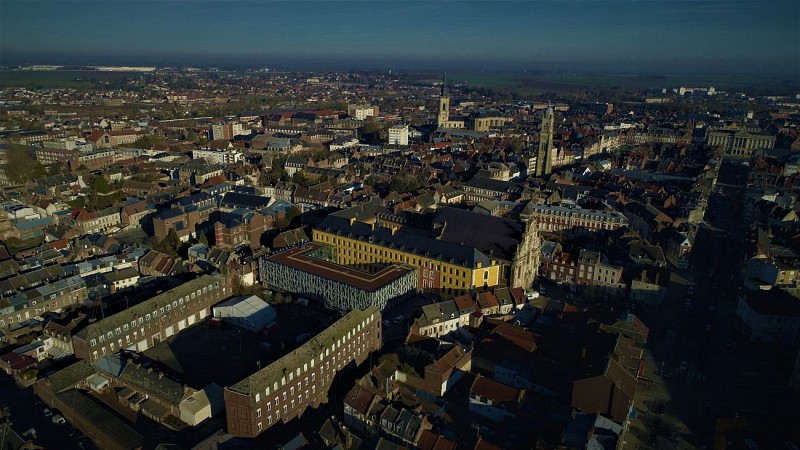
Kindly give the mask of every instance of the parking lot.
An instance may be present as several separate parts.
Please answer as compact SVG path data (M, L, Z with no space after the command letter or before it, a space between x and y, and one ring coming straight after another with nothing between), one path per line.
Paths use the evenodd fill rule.
M45 448L62 449L92 449L96 448L90 441L68 423L54 423L52 418L60 412L51 409L49 416L44 413L45 408L50 409L39 400L33 393L31 388L19 389L10 377L0 373L0 408L6 409L10 412L14 430L21 434L32 428L36 431L35 443Z

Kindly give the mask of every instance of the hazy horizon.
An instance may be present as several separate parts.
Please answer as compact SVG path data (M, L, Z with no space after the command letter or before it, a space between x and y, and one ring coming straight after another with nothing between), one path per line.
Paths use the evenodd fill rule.
M63 2L6 0L0 3L0 64L57 64L275 67L291 70L321 70L344 69L552 71L557 70L623 73L735 73L777 76L800 74L800 1L631 0L627 1L467 1L363 0L329 2L307 1L215 1L128 1L110 2L67 0Z

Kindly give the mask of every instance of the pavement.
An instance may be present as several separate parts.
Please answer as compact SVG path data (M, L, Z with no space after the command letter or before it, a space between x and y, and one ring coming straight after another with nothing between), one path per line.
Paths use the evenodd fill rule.
M7 408L10 412L14 430L20 435L31 428L36 429L36 437L34 443L47 448L53 448L69 450L76 449L86 449L95 448L91 442L69 424L54 424L50 418L45 416L43 410L47 407L33 393L32 388L20 389L11 378L4 373L0 373L0 409ZM54 415L59 413L49 407Z
M735 330L739 290L738 279L744 254L743 243L746 232L734 200L714 195L710 202L707 218L709 224L698 233L690 267L685 270L673 270L666 299L660 306L644 306L635 312L652 331L645 352L646 369L645 376L653 380L653 387L640 386L637 390L634 401L637 413L623 439L622 449L671 448L712 448L716 418L744 417L760 420L779 417L800 423L800 414L796 407L800 397L787 386L797 350L745 343ZM786 429L781 431L790 439L795 430Z

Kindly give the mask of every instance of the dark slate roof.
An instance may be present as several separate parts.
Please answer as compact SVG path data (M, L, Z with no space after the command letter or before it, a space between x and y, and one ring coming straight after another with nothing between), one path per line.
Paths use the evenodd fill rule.
M157 214L156 217L160 219L165 220L172 218L181 216L184 214L182 210L176 209L168 209L163 211L162 211Z
M51 390L55 393L57 393L76 386L76 385L95 373L92 366L83 361L79 361L71 365L60 370L46 379L50 385Z
M268 206L271 198L255 195L246 194L235 192L226 192L220 204L228 206L249 208L252 209L259 209Z
M464 184L466 186L498 192L510 193L521 192L522 188L521 184L504 181L481 177L475 177Z
M361 222L355 222L351 225L348 219L334 215L330 215L323 220L318 228L333 233L375 243L379 245L396 249L409 253L424 255L428 257L472 268L476 268L479 261L484 267L490 265L490 258L474 248L454 242L423 236L402 231L398 231L393 234L389 228L378 227L373 230L371 225Z
M459 243L476 249L484 254L507 260L513 260L517 246L521 241L526 225L521 221L485 215L455 208L448 207L439 209L434 220L445 224L438 240L454 243Z

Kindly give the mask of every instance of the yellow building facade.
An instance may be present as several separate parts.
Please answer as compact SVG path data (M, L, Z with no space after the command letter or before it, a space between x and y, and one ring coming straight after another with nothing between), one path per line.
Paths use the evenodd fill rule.
M330 246L337 264L357 267L366 270L387 264L404 264L418 268L420 278L419 289L440 290L444 292L453 293L484 288L490 288L501 285L502 266L498 260L478 257L472 264L457 259L454 255L437 254L417 248L409 248L403 245L397 245L387 241L377 242L374 237L371 243L369 237L348 236L315 228L312 234L312 241ZM376 236L386 232L393 236L398 236L397 228L387 228L380 230L372 223L373 230L377 231Z

